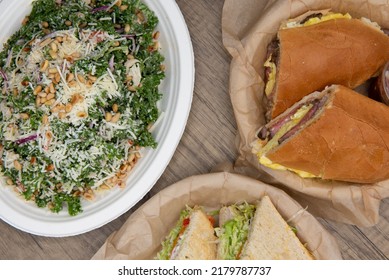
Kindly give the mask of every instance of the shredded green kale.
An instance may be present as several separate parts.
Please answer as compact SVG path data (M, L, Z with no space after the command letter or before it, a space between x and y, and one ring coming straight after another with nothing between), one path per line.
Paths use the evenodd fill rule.
M92 195L94 190L103 184L117 184L123 181L121 167L128 165L130 157L136 163L140 147L155 148L157 144L149 129L159 118L158 102L162 96L158 86L165 76L163 64L164 58L159 51L157 31L158 17L140 0L122 0L120 6L113 0L69 0L65 1L47 0L35 0L30 14L24 20L21 27L3 46L0 56L0 170L7 180L26 200L33 200L40 207L48 207L52 212L59 213L65 206L70 216L82 212L81 200ZM119 180L109 182L112 177Z

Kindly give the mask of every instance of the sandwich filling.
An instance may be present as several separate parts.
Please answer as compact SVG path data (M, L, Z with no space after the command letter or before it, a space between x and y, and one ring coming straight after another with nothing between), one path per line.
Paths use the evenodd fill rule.
M321 13L315 13L310 15L306 17L302 20L289 20L286 24L282 29L292 28L297 27L308 26L320 23L326 21L336 19L350 19L352 18L350 14L346 13L347 14L328 12L330 13L325 14Z
M232 217L219 228L215 229L216 233L219 238L219 258L227 260L232 260L239 259L242 249L247 240L251 222L253 218L255 211L255 206L245 203L243 204L230 206L229 209L232 213Z
M318 176L301 170L294 169L272 162L266 155L267 153L292 137L313 119L328 100L328 95L324 94L323 96L311 98L304 102L300 103L288 112L275 119L260 129L257 135L258 140L254 142L252 149L257 156L260 163L263 165L273 169L282 170L290 170L305 178L317 177Z
M166 238L162 243L162 247L161 251L157 255L157 259L164 260L174 260L178 256L180 248L184 241L186 237L191 220L192 213L199 208L192 208L188 207L181 211L179 219L174 227ZM214 220L212 216L207 216L209 221L213 226Z
M193 210L194 209L188 208L181 211L179 219L174 227L166 238L162 243L162 247L161 251L157 254L157 259L164 260L174 259L174 254L177 254L178 249L184 238L185 231L189 225L190 221L190 216Z
M265 93L268 98L271 98L276 82L276 75L277 71L276 66L278 62L279 56L279 40L275 39L269 44L267 52L267 58L264 64L265 74ZM303 19L298 21L294 20L289 21L280 29L285 29L299 27L308 26L320 23L328 20L345 18L346 19L351 19L351 16L347 13L348 14L334 13L328 13L324 15L323 13L315 13L308 16Z

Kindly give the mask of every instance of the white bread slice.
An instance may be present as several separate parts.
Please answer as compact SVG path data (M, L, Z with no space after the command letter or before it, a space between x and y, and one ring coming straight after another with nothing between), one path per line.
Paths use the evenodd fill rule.
M213 226L203 211L199 209L192 212L190 218L190 222L188 226L183 235L182 241L178 243L179 248L175 249L177 250L174 257L175 260L210 260L216 258L216 238Z
M267 260L285 260L289 259L298 260L309 260L314 258L304 246L279 213L268 196L264 196L257 205L256 213L253 219L247 241L242 250L240 257L240 259L249 260L256 260L260 259Z

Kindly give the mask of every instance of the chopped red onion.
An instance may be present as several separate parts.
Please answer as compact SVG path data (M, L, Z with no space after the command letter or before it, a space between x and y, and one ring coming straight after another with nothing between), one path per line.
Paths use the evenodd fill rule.
M8 79L6 74L1 68L0 71L0 76L6 81L8 81Z
M98 7L91 10L91 13L94 13L100 11L106 10L110 7L108 6L100 6L102 7Z
M32 134L34 135L31 135L27 137L19 139L16 142L16 144L20 145L36 139L37 138L37 134Z

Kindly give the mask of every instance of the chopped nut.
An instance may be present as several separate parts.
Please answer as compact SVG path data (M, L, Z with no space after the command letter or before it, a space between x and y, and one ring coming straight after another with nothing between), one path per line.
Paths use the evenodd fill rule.
M88 79L92 81L93 82L95 82L97 79L97 77L92 75L88 75Z
M81 74L77 74L77 76L78 80L82 83L85 83L85 79Z
M112 117L111 122L113 123L117 123L118 122L121 115L120 113L117 113Z
M71 104L73 105L79 102L81 102L85 99L79 94L76 94L72 96L71 100Z
M51 110L52 113L56 113L60 111L60 106L56 105L58 106L53 107Z
M59 118L62 119L66 117L66 113L64 112L59 112L58 115Z
M128 88L130 91L135 92L136 90L136 88L134 86L130 85L129 84Z
M120 166L120 171L125 171L127 169L127 165L123 164Z
M125 26L124 30L127 35L130 31L130 25L129 24L125 24Z
M46 171L53 171L55 168L56 167L52 164L51 164L46 167Z
M51 30L49 29L44 28L43 30L42 30L45 35L49 35L51 32Z
M42 27L47 28L49 27L49 23L45 21L41 23Z
M45 105L50 106L51 106L55 103L55 99L49 99L51 100L47 100L45 103Z
M135 158L135 154L133 152L129 157L128 161L129 163L133 162Z
M78 52L75 52L70 55L74 58L80 58L81 56L82 55Z
M143 15L142 11L139 11L136 15L139 23L143 23L145 19L144 15Z
M99 187L104 190L108 190L111 189L107 184L103 184Z
M39 85L34 89L34 95L36 95L42 91L42 87L43 86Z
M38 96L41 97L46 97L47 95L48 94L44 91L42 91L38 93Z
M55 52L59 51L58 50L58 47L55 41L53 41L53 43L52 41L50 45L51 49L52 50Z
M15 169L19 171L22 170L22 166L18 160L14 160L14 165Z
M40 42L39 46L42 47L44 47L48 45L52 42L52 39L50 38L45 39L44 41Z
M47 95L46 99L49 100L53 99L55 96L55 94L53 93L51 93Z
M50 55L52 59L57 59L58 57L58 55L55 51L51 50L49 51L49 55Z
M67 26L71 26L72 24L72 22L68 20L66 21L65 22L66 27Z
M59 73L58 72L57 68L51 68L48 70L48 73L53 74Z
M29 17L27 16L23 19L22 24L22 25L26 25L29 20Z
M69 104L66 104L65 108L65 112L68 113L72 110L73 107L72 104L68 103Z
M112 119L112 114L110 112L106 112L105 116L105 120L108 122L110 122Z
M59 83L61 79L61 77L59 73L56 73L54 79L56 83Z
M69 82L73 80L74 78L74 74L73 73L69 73L66 79L67 82Z
M32 164L35 164L37 160L36 157L32 156L30 160L31 165Z
M50 93L55 93L56 91L53 83L50 83L49 88L50 86Z
M46 69L47 69L49 65L49 61L47 60L45 60L42 64L40 70L42 72L46 71Z
M94 194L92 193L84 193L83 196L86 200L93 200L94 198Z
M21 119L25 120L29 119L30 116L26 113L20 113L20 115L19 115Z
M114 113L117 113L118 111L118 103L117 105L116 103L112 105L112 109Z
M77 117L83 118L87 117L87 113L83 111L79 111L81 112L77 112Z
M73 81L68 82L68 86L71 87L73 87L77 86L77 82L75 80L71 80Z
M123 11L127 10L128 6L129 5L121 5L120 8L121 11Z
M42 117L42 123L44 124L48 124L48 115L44 114Z
M160 32L158 31L156 31L153 35L153 39L156 40L158 40L160 36Z

